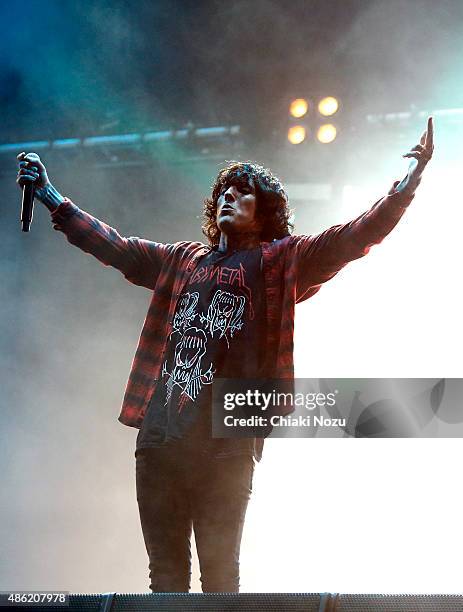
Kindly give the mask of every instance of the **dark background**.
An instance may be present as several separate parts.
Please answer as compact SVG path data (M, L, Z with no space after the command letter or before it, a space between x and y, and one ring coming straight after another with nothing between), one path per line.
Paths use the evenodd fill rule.
M411 0L407 1L347 0L341 2L324 0L200 2L165 0L132 3L119 0L92 2L42 2L27 0L20 3L2 3L3 34L1 44L0 82L2 118L0 136L4 142L22 139L49 138L182 125L189 121L205 126L233 122L270 126L292 92L336 92L351 110L359 113L404 110L412 104L436 107L461 106L463 91L460 75L463 5L457 1Z

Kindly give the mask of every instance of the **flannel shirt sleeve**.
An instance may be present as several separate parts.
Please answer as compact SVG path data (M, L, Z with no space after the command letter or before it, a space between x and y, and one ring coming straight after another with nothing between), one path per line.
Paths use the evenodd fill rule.
M314 289L335 276L348 262L365 256L373 245L378 244L388 235L397 224L415 195L407 194L395 190L400 181L396 181L387 195L376 202L370 209L348 223L334 226L317 235L310 236L300 235L294 237L297 241L296 246L297 268L298 301L314 295Z
M118 231L79 208L69 198L64 198L63 202L52 212L51 217L54 229L63 232L69 242L87 253L92 255L105 265L118 269L129 282L154 290L159 273L164 262L171 254L176 245L154 242L134 237L123 238Z

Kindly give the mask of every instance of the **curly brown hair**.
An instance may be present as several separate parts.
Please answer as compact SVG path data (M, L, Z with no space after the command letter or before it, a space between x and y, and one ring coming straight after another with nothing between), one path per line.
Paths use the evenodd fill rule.
M290 234L295 229L291 219L293 212L288 205L288 197L280 181L270 170L252 162L246 162L230 161L219 173L212 187L212 195L204 200L202 231L209 241L210 246L214 247L218 245L221 233L217 225L217 202L223 188L244 180L253 180L255 188L256 200L256 219L262 222L262 229L260 237L261 241L271 241L275 239L280 239Z

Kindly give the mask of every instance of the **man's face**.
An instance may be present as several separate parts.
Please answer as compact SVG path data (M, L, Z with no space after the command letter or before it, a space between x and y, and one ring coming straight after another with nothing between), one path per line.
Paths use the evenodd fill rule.
M231 180L231 184L224 186L220 195L217 201L217 225L220 231L225 234L248 233L260 232L260 225L256 220L256 203L255 188L253 180L245 177L237 177Z

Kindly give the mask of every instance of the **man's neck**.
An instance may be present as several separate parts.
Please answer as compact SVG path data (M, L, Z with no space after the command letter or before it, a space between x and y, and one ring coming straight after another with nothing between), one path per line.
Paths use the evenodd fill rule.
M260 237L258 233L241 233L234 235L228 235L221 233L218 249L219 252L231 252L239 250L249 250L257 247L260 243Z

